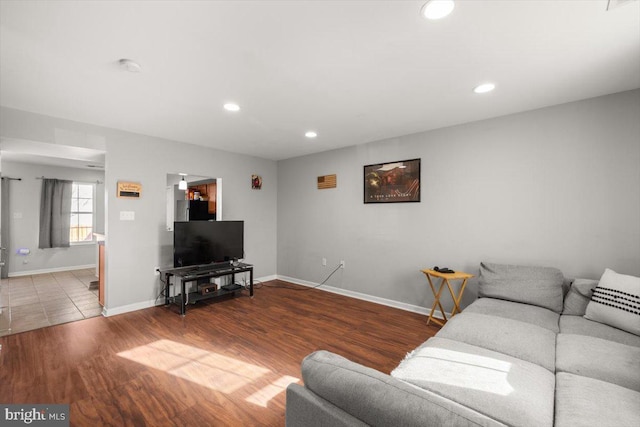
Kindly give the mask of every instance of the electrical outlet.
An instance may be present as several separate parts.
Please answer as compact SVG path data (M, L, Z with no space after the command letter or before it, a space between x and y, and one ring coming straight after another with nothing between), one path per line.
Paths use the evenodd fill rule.
M326 266L327 264L327 260L326 258L322 258L322 266Z
M345 268L345 262L346 261L342 260L340 262L340 268L343 269Z
M155 267L154 270L154 274L156 275L160 275L159 267Z

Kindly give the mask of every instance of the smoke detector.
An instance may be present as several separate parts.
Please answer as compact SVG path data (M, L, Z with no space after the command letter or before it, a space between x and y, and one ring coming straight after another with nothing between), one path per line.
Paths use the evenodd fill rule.
M134 73L138 73L141 71L141 67L139 64L132 60L123 58L118 61L119 66L124 70Z

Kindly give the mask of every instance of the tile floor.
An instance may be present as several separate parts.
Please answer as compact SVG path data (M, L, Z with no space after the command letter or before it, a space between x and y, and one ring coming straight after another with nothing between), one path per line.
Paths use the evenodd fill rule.
M0 336L7 335L44 327L99 316L102 312L102 308L98 302L98 287L90 287L90 283L97 280L94 269L83 269L79 270L18 277L0 280Z

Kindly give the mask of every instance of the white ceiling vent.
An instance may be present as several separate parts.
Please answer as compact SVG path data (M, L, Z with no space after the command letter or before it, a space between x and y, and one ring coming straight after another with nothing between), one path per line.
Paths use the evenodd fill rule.
M607 11L617 8L626 4L631 3L638 0L608 0Z

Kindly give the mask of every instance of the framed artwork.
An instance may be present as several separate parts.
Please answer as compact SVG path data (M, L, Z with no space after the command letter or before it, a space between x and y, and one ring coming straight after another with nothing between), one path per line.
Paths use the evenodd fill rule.
M252 189L255 189L260 190L262 186L262 180L261 176L257 175L252 175L251 179Z
M420 159L407 160L369 165L364 166L364 203L388 203L411 202L420 202Z

